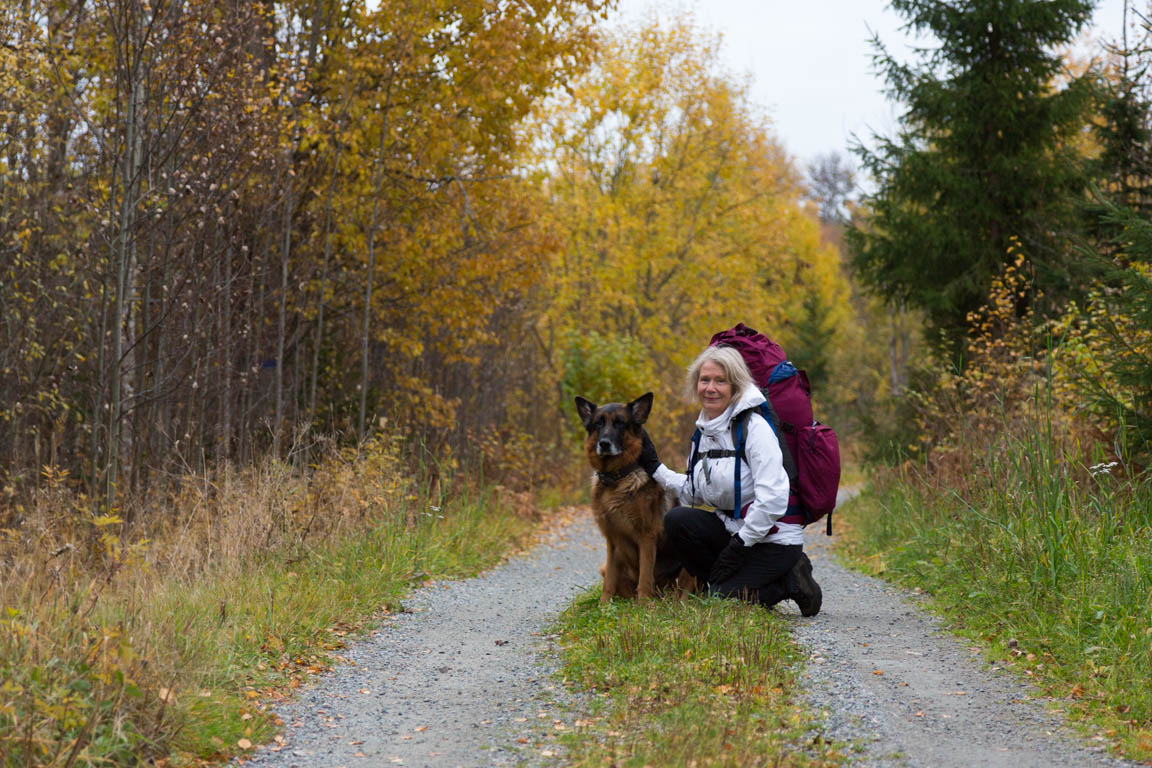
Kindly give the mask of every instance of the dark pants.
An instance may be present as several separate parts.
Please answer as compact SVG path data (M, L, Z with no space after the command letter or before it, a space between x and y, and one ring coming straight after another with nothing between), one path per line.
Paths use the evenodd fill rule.
M664 522L666 556L661 559L660 567L684 567L702 584L707 582L709 573L720 552L728 545L732 535L726 529L723 523L713 512L689 507L675 507L666 514ZM736 597L768 607L788 598L787 575L802 554L802 545L783 545L765 542L749 547L743 567L731 578L718 584L709 584L709 592L726 597Z

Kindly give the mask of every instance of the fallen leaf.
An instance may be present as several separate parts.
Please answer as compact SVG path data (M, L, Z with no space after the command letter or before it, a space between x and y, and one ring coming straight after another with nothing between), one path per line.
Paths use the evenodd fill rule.
M423 732L427 730L429 726L425 725L423 725L415 728L414 729L415 732Z
M518 743L525 744L529 742L529 739L522 737L521 737L517 739Z
M247 750L252 748L252 742L246 738L241 738L236 744L242 749Z
M884 674L882 670L877 669L873 671L873 675L879 676Z

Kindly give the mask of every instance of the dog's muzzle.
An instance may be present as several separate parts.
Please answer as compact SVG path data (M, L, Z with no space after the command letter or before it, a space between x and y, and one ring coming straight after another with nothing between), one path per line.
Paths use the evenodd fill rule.
M619 455L622 451L619 445L604 439L597 441L596 452L598 456L614 456Z

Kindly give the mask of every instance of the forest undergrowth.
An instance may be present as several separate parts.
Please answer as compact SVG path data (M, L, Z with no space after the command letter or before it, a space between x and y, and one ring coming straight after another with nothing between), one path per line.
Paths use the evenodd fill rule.
M495 562L530 534L537 511L530 496L472 483L442 465L437 472L405 470L393 441L381 438L355 449L329 450L310 473L299 474L280 461L179 479L167 494L131 500L145 522L127 523L128 512L93 516L86 499L70 487L63 473L46 469L41 488L27 504L7 508L0 530L0 694L0 766L134 765L151 758L158 765L187 765L239 755L273 738L279 724L269 705L331 665L347 639L384 614L401 609L401 599L411 586L436 577L468 576Z

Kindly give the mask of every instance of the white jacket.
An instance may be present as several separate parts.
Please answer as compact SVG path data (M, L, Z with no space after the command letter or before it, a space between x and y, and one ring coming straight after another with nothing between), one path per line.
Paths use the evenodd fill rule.
M661 464L654 477L661 486L677 492L680 503L689 506L711 506L730 533L738 533L747 546L763 542L782 544L803 544L803 526L796 524L780 524L776 521L786 513L790 488L778 441L769 423L756 412L750 414L746 422L745 452L748 462L741 462L741 501L734 500L734 463L740 457L705 459L703 454L712 449L735 450L731 426L732 416L765 402L762 392L751 386L737 399L719 416L708 421L702 411L696 423L701 432L693 484L687 475L676 472ZM742 519L735 519L724 512L751 503ZM768 535L774 524L778 531Z

